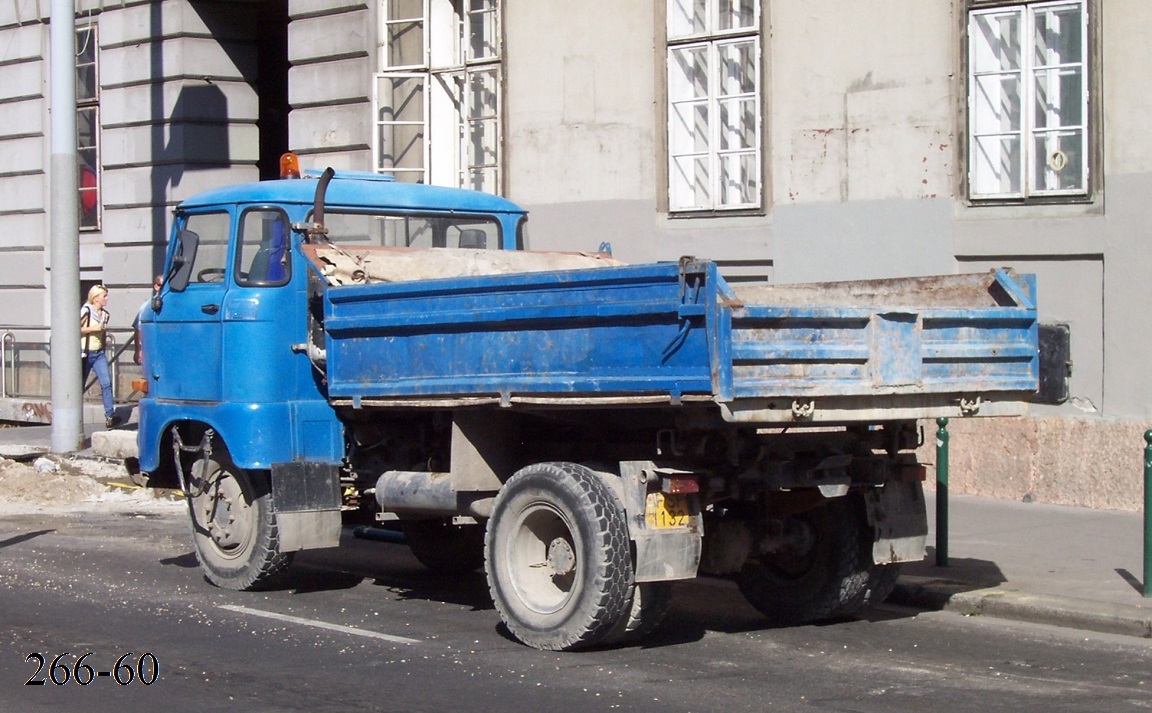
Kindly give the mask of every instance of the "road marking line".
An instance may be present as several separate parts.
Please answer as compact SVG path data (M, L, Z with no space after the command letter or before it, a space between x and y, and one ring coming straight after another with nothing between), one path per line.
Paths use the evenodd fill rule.
M309 626L361 636L380 639L396 643L410 644L423 643L418 640L335 624L270 612L233 605L218 605L219 608L235 612L268 618L281 621Z

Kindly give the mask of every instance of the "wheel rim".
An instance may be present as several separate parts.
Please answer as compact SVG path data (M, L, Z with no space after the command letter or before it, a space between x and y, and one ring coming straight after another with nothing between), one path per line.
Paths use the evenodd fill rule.
M251 547L254 535L254 519L256 515L237 479L229 473L218 470L209 477L205 492L195 499L193 505L199 522L206 535L205 540L217 556L230 560L242 559Z
M535 503L530 505L516 518L507 551L507 574L519 600L532 611L542 614L551 614L562 610L574 596L580 573L581 564L573 532L563 513L546 503Z

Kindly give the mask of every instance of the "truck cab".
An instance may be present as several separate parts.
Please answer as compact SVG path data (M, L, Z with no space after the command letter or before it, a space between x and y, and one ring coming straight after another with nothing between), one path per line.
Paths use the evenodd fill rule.
M239 468L260 469L295 460L339 465L344 455L343 427L326 400L325 383L300 345L307 343L309 264L299 247L309 241L358 246L409 248L443 247L480 250L516 250L524 248L526 212L505 199L471 191L392 182L389 176L341 170L325 182L318 173L304 173L304 177L230 186L202 193L177 205L165 262L163 287L141 314L141 340L145 346L143 368L148 390L141 402L139 444L141 470L161 479L173 479L173 425L183 425L182 440L197 440L209 429L225 443L244 443L229 454ZM322 216L325 234L309 234ZM316 190L325 183L322 197Z

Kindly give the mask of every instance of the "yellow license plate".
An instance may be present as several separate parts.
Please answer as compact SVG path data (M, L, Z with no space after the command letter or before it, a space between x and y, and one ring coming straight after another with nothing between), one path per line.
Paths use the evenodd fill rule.
M688 496L684 494L668 494L661 492L647 494L645 516L647 527L654 529L668 529L688 526L690 517Z

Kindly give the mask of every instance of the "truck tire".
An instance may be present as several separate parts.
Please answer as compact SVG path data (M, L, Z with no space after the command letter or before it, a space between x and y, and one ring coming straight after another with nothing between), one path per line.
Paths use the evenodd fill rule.
M450 521L437 519L403 521L402 527L408 546L418 561L432 571L449 574L465 574L479 569L484 563L484 528L477 525L454 525Z
M193 476L189 484L189 508L196 556L208 580L216 586L234 590L252 590L266 587L287 568L292 559L292 554L279 552L279 537L275 514L272 510L269 473L261 471L250 471L237 468L223 454L214 454L209 458L202 458L193 465Z
M872 578L871 542L864 536L860 514L852 496L845 496L795 517L804 521L811 533L810 545L803 551L792 550L766 554L750 559L740 574L738 584L743 596L774 625L795 625L854 614L869 604Z
M624 509L619 499L595 472L573 463L542 463L524 467L505 483L494 503L485 539L486 570L490 592L499 614L512 635L526 645L545 650L572 650L601 643L629 613L633 603L631 554Z
M646 582L633 585L631 604L628 613L605 638L602 643L609 645L625 644L639 641L654 631L665 618L670 608L672 592L672 584L668 582Z

